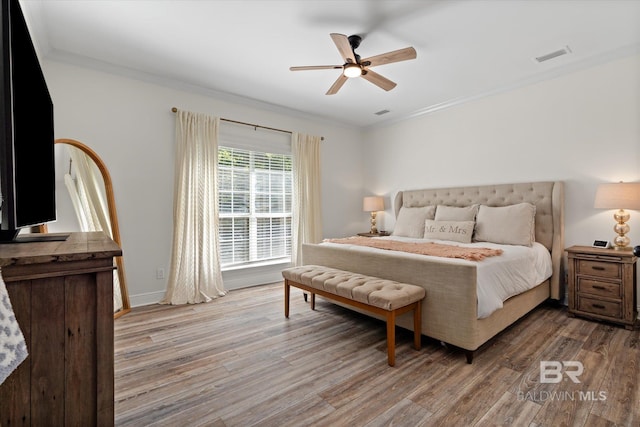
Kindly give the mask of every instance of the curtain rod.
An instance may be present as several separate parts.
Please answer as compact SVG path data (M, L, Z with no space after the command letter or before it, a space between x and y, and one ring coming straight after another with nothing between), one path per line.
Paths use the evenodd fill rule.
M249 123L233 120L224 118L220 118L220 120L232 123L244 125L256 128L260 128L285 133L292 134L292 131L284 130L260 125ZM175 113L179 110L175 107L172 107L171 111ZM319 138L323 141L324 140L324 136Z

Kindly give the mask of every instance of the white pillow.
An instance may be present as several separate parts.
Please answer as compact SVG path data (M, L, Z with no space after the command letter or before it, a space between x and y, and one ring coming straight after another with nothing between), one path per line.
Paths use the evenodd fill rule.
M464 243L470 243L472 238L475 223L472 221L440 221L427 219L425 222L425 228L424 237L427 238L454 241Z
M433 219L435 212L435 206L413 207L409 208L404 206L400 208L393 233L394 236L398 236L418 238L424 238L424 227L426 219Z
M443 205L438 205L436 211L434 219L440 221L442 220L447 221L475 221L478 210L479 205L475 204L470 206L462 207L458 207Z
M474 239L477 241L483 241L504 244L530 246L535 242L535 215L536 209L535 205L528 203L522 203L501 207L492 207L481 205L478 211Z

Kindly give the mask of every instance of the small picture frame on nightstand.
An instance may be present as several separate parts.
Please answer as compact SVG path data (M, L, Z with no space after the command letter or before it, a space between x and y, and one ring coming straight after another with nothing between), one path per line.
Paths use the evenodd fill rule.
M605 240L595 240L593 244L592 243L592 247L606 249L610 247L610 245L609 241Z

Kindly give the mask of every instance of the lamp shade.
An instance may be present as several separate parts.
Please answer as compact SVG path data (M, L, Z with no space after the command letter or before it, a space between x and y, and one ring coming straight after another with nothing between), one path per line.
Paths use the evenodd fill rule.
M367 212L371 212L380 211L384 210L384 202L382 197L376 196L371 196L369 197L364 197L363 204L363 210Z
M358 77L362 75L362 69L360 65L351 63L352 64L347 64L344 66L343 73L344 76L350 78Z
M621 183L614 183L600 184L597 189L594 205L595 208L608 209L625 209L640 210L640 183Z

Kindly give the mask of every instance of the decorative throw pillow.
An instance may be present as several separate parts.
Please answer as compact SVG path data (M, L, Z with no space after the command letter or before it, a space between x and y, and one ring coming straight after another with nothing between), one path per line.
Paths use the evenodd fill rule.
M477 241L483 241L503 244L531 246L535 240L535 215L536 209L535 205L528 203L522 203L501 207L492 207L481 205L478 212L474 239Z
M479 206L480 205L475 204L465 207L458 207L443 205L438 205L436 210L434 219L440 221L475 221Z
M424 238L424 227L426 219L433 219L435 212L435 206L414 207L408 208L404 206L400 208L393 233L394 236L400 236L418 238Z
M425 224L424 237L427 238L454 241L464 243L470 243L472 238L475 223L472 221L444 221L430 220L426 219Z

